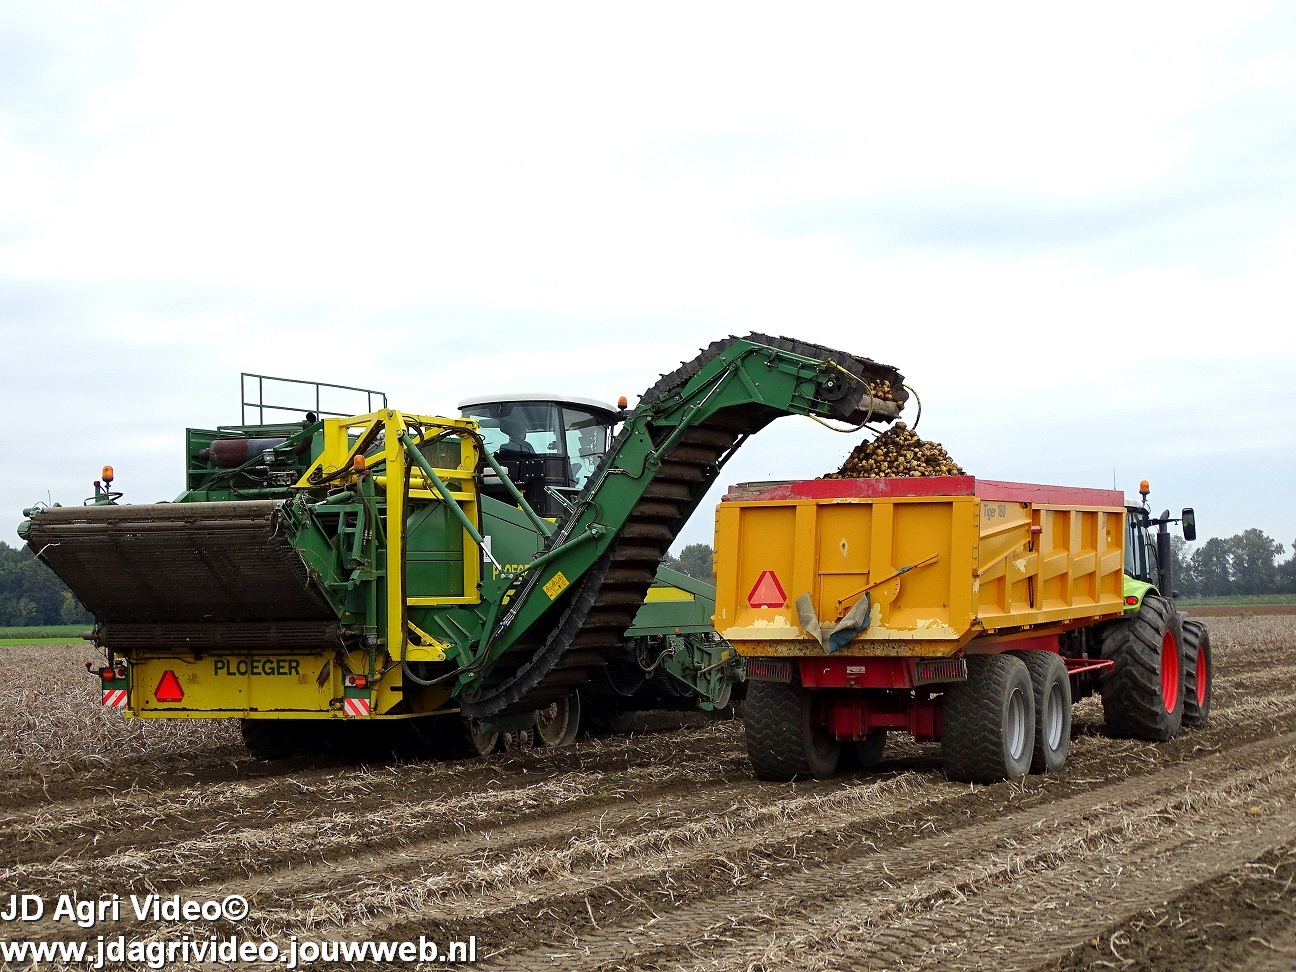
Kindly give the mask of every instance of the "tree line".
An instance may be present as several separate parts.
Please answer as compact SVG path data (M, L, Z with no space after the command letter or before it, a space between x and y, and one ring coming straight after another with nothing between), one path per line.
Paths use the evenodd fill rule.
M90 623L92 618L58 577L26 548L15 549L0 541L0 626L34 627L35 626Z
M715 583L712 574L714 552L710 544L697 543L684 546L679 557L667 556L664 562L665 565L694 578L710 583Z
M1186 597L1212 597L1266 594L1296 594L1296 542L1292 547L1292 555L1284 560L1285 545L1277 542L1256 527L1227 538L1211 538L1194 549L1179 537L1171 537L1173 587Z

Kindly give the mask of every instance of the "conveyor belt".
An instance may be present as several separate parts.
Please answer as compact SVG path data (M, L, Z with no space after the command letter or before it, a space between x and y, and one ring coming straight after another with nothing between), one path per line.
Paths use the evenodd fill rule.
M567 609L543 643L520 643L498 662L471 699L460 699L464 713L484 718L504 710L519 710L547 705L600 678L611 654L624 650L624 633L631 625L661 562L717 475L717 462L745 438L786 413L765 405L753 404L719 411L707 421L688 429L661 461L652 482L627 518L613 547L576 585ZM677 391L704 367L740 339L820 361L832 361L861 380L852 387L843 387L843 420L860 423L866 420L889 421L897 417L904 401L903 377L894 368L827 348L759 334L712 343L697 357L661 379L641 397L638 408L646 408ZM868 380L889 380L900 403L873 400L863 392ZM630 428L627 424L604 459L604 468L613 462ZM597 488L602 468L590 480L590 488Z

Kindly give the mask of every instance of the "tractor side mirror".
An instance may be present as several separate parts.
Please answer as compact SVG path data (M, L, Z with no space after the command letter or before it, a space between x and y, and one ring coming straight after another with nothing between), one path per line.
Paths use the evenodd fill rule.
M1193 508L1184 508L1181 513L1182 523L1182 531L1184 539L1188 541L1194 541L1196 537L1195 514Z

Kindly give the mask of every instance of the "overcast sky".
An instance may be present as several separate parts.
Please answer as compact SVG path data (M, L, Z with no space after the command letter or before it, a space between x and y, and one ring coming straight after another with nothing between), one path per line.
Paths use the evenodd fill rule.
M1289 4L688 4L0 4L0 462L0 535L14 545L22 508L38 501L80 502L107 461L131 502L171 498L182 489L183 428L237 422L241 370L378 387L407 412L449 413L470 393L549 390L604 399L636 395L711 339L756 330L787 334L896 365L923 398L922 435L939 440L968 471L985 478L1135 489L1147 477L1155 510L1195 505L1202 538L1257 526L1290 547L1296 532L1296 6ZM725 481L814 476L836 468L855 440L788 417L753 439L725 471ZM680 542L711 541L712 499L695 515Z

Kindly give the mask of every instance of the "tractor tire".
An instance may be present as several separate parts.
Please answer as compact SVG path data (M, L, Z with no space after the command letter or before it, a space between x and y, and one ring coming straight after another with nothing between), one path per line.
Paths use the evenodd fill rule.
M1204 727L1209 717L1213 690L1213 660L1208 629L1202 622L1194 620L1183 620L1182 625L1184 635L1183 646L1185 677L1185 694L1182 724L1186 727L1195 729Z
M1169 741L1179 730L1183 721L1185 694L1185 671L1182 627L1170 601L1148 593L1137 614L1112 626L1103 637L1101 655L1115 663L1114 668L1102 676L1100 684L1106 725L1109 733L1117 737L1132 737L1155 741Z
M757 681L749 685L744 708L745 735L748 754L756 776L763 780L784 782L801 779L824 779L832 776L838 768L841 754L841 743L820 726L815 718L813 694L796 684Z
M945 772L949 778L965 782L991 783L1023 776L1031 769L1035 731L1034 691L1029 670L1021 659L1010 654L974 655L967 659L967 681L953 685L945 694L942 706L941 745Z
M1072 704L1070 680L1065 664L1060 656L1050 651L1030 650L1013 653L1025 663L1030 674L1033 691L1036 725L1030 771L1037 774L1059 770L1065 762L1069 751Z
M536 724L534 730L535 744L540 747L551 748L572 745L580 729L581 710L579 693L574 693L566 699L552 703L547 707L536 712Z

